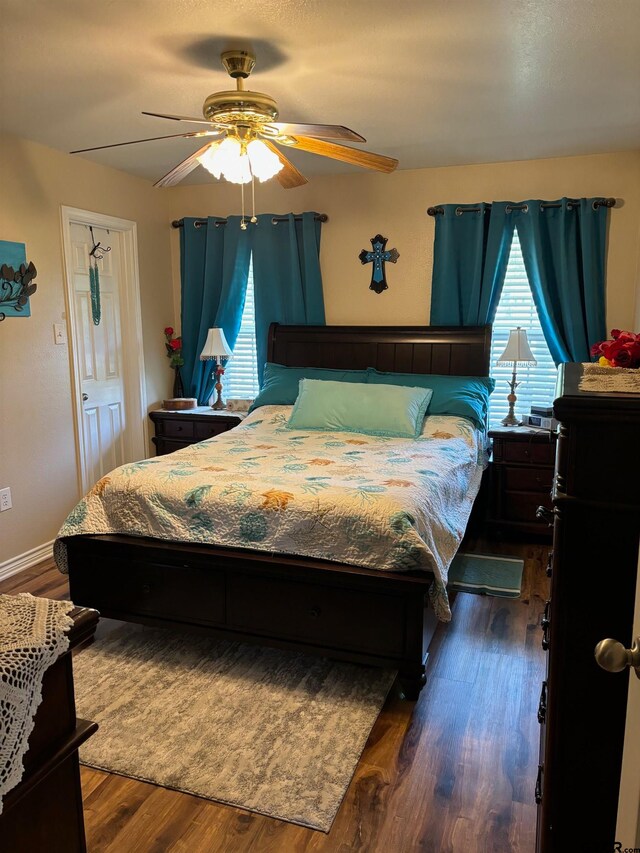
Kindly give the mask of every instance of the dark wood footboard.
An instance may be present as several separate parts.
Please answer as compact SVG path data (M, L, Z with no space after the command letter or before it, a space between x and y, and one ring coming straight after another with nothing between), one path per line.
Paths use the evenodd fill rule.
M407 698L416 698L425 681L427 650L436 624L433 612L425 607L430 576L379 572L304 558L114 535L75 537L67 540L71 598L77 604L96 607L104 617L161 626L186 628L230 639L275 646L373 666L397 669Z

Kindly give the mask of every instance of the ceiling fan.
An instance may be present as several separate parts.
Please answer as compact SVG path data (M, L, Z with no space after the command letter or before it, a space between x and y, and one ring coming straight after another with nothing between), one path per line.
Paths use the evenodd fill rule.
M222 176L235 183L248 183L254 176L263 181L275 176L285 189L307 184L307 180L282 152L288 148L300 150L383 172L392 172L398 164L397 159L345 146L342 142L366 142L362 136L342 125L307 124L278 122L279 113L275 100L269 95L244 89L244 82L255 67L255 56L246 50L229 50L221 54L222 63L228 73L236 82L236 90L212 93L203 104L203 118L147 112L142 114L175 121L205 125L206 129L73 151L74 154L169 138L207 138L206 144L182 161L156 182L153 186L166 187L176 185L200 164L218 177Z

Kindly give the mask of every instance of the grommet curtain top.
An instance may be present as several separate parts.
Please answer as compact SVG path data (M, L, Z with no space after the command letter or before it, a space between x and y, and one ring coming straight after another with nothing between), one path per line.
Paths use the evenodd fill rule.
M460 216L466 213L485 213L491 210L491 203L484 203L480 206L476 203L468 205L448 205L432 206L427 209L427 215L432 216L445 215L451 207L455 216ZM568 210L580 207L581 199L564 198L558 201L549 202L541 201L537 202L540 210L562 208L564 204ZM601 207L612 208L616 206L616 199L612 197L599 197L591 200L591 206L594 211ZM531 202L507 202L506 212L521 211L527 214Z
M495 201L491 203L450 204L428 209L435 218L434 256L430 321L432 325L481 325L493 322L502 291L514 229L518 231L527 277L546 341L555 363L589 361L591 345L602 339L605 332L606 235L609 209L615 205L616 199L599 197L550 201L531 199L519 202Z

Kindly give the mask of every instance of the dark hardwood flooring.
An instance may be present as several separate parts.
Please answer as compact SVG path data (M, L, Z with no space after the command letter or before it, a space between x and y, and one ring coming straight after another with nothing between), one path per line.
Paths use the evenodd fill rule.
M538 627L548 588L544 570L549 546L517 543L488 543L478 539L465 543L464 549L524 557L525 572L521 599L514 601L459 593L454 604L452 624L439 627L432 643L426 685L417 703L403 701L393 689L373 729L350 786L329 835L115 775L82 767L85 816L89 853L295 853L365 851L373 853L534 853L536 807L532 797L537 767L539 733L536 713L544 662ZM68 597L67 580L48 562L0 582L1 593L30 592L35 595L56 598Z

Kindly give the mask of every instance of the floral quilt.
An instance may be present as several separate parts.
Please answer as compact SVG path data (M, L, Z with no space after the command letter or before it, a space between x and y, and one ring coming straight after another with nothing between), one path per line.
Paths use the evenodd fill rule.
M448 568L461 540L479 487L484 461L484 436L465 417L427 416L420 439L379 437L346 432L292 431L284 427L291 412L291 406L265 406L254 411L241 425L219 436L166 455L121 466L102 478L70 513L58 535L55 552L59 568L66 571L65 536L115 533L307 556L384 571L428 570L434 574L430 595L437 617L447 622L451 617L446 588Z

